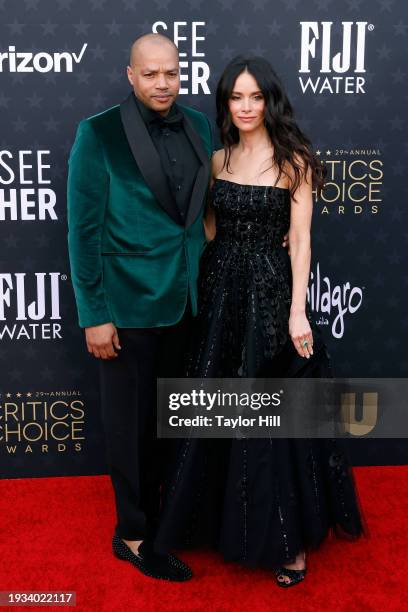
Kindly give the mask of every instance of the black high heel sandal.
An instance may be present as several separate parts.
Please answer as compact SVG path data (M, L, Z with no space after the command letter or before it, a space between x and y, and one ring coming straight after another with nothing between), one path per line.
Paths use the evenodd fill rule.
M304 569L292 569L282 566L274 571L276 579L277 584L282 587L288 587L293 586L304 580L307 571L306 564ZM285 577L289 578L290 582L286 582ZM279 580L280 576L283 579ZM305 559L305 553L304 555L304 561Z

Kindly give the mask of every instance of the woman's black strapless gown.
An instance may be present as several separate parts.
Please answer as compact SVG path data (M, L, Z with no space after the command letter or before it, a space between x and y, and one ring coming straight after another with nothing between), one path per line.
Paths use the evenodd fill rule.
M353 475L343 439L190 439L183 440L165 492L161 518L156 540L157 549L204 547L217 548L225 558L255 566L274 568L294 561L298 552L317 548L330 532L349 539L356 539L366 531ZM306 312L314 338L313 356L308 359L300 357L294 347L288 331L292 284L290 258L287 249L281 246L290 222L290 191L284 188L244 185L217 178L212 191L217 230L215 239L208 244L201 258L199 284L199 311L195 323L192 345L185 374L192 377L333 377L331 362L319 328L313 320L307 303Z

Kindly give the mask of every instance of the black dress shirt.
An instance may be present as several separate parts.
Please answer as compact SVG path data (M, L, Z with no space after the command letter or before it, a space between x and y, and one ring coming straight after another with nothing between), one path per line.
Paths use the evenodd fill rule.
M185 220L190 202L191 195L197 172L200 166L200 161L184 129L184 116L177 104L173 103L166 117L148 107L135 96L134 97L140 112L159 155L163 169L167 177L170 189L180 211L183 220Z

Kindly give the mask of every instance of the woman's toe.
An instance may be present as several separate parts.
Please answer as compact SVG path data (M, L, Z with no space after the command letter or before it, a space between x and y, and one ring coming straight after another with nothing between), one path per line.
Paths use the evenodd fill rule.
M289 584L291 582L290 577L284 574L279 574L278 579L281 582L286 582L284 583Z

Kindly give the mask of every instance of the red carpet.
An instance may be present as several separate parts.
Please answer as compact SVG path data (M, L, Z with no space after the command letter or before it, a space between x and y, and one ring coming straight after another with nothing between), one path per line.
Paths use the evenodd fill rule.
M187 583L175 584L144 578L129 564L115 559L111 552L111 539L114 522L113 494L108 476L0 480L0 560L0 590L77 591L77 610L99 612L169 610L188 612L194 610L241 611L276 610L303 611L327 609L333 611L407 611L408 541L408 466L355 468L355 476L361 501L370 532L370 537L353 543L328 538L320 550L308 555L309 572L304 583L287 590L277 587L268 571L248 571L235 564L226 564L215 554L192 552L181 554L182 558L191 564L196 578ZM56 611L62 607L47 607ZM9 610L24 609L13 607Z

